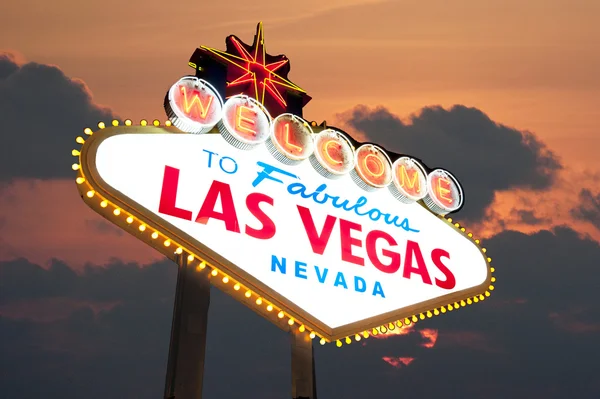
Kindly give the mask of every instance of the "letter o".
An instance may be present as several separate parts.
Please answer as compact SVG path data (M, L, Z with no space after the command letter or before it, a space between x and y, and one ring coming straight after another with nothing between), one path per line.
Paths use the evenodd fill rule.
M233 174L237 172L238 168L238 166L236 162L233 158L225 156L223 157L221 157L219 161L219 165L222 171L228 174ZM226 160L226 159L231 161L233 164L233 170L229 171L225 169L223 165L223 161Z

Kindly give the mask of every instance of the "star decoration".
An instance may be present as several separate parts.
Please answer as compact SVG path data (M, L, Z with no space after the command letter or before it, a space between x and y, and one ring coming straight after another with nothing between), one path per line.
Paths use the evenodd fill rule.
M238 94L243 94L253 97L267 108L270 114L274 117L282 113L289 112L288 107L289 99L288 94L294 93L301 98L301 108L312 99L303 89L286 79L290 69L289 59L284 55L273 56L266 53L262 22L257 25L257 31L251 46L244 43L237 37L233 35L228 36L226 40L227 52L204 46L200 46L199 51L209 56L225 62L227 66L227 75L226 98Z

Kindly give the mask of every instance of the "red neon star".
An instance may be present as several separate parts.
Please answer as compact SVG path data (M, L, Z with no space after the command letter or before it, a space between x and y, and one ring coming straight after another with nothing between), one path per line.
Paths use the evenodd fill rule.
M302 107L311 99L304 90L287 79L290 68L289 59L284 55L273 56L266 53L262 22L257 25L257 31L252 46L249 46L233 35L228 36L226 40L227 50L226 52L200 45L200 50L210 56L214 56L227 62L227 79L226 96L229 97L238 94L244 94L254 97L266 107L273 117L287 111L288 101L287 95L290 91L302 96Z

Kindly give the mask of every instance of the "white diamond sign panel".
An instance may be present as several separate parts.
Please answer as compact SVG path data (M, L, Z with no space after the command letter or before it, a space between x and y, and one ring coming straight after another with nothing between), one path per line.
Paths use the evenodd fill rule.
M201 262L200 268L211 272L215 285L235 287L230 292L276 320L284 317L328 341L355 334L389 323L415 320L420 314L450 310L464 299L470 303L483 299L492 279L489 259L473 238L450 221L433 213L425 204L429 201L431 210L443 206L439 199L462 199L462 190L446 191L449 197L434 193L430 188L439 185L439 172L412 178L413 192L402 195L400 181L412 176L392 174L396 165L406 165L405 157L397 163L376 146L349 153L328 138L314 140L315 152L311 157L298 155L293 161L276 154L277 142L254 145L235 145L227 132L203 134L185 134L173 127L135 127L106 128L94 134L83 147L81 156L80 189L85 200L96 210L173 258L184 255ZM323 161L337 156L356 158L327 168ZM336 173L348 165L360 165L348 172ZM417 194L416 183L428 185ZM424 199L418 202L404 200L410 196ZM371 184L365 177L364 170L371 171ZM419 164L414 170L424 174Z

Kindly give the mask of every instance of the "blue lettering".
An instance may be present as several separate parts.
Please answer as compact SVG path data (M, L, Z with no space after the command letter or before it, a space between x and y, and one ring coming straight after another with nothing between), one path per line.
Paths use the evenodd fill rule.
M352 206L347 198L343 200L339 196L334 196L324 192L327 187L326 183L319 185L314 192L307 194L307 188L303 183L297 182L293 182L287 186L287 192L292 195L299 195L305 199L311 198L316 204L326 204L329 199L331 204L334 208L343 209L349 212L353 212L359 216L368 216L371 220L376 221L383 219L386 224L401 228L408 232L417 232L421 231L410 227L409 219L405 218L399 223L400 218L397 216L392 217L390 213L384 213L379 209L374 207L366 210L360 208L366 208L368 201L366 197L360 196ZM262 168L253 182L251 186L255 187L265 179L274 181L280 183L284 182L279 179L271 176L271 172L277 172L283 175L297 179L299 179L298 176L284 170L263 162L257 162L257 165ZM322 197L318 198L321 193Z
M338 272L334 284L334 286L338 286L340 285L344 287L346 289L348 288L343 274L342 272Z
M273 273L274 272L275 272L277 268L282 274L286 274L286 258L282 258L281 261L274 255L272 255L271 269Z
M306 279L308 279L307 278L306 274L300 274L302 273L306 273L306 268L307 264L303 262L297 261L295 263L295 276L299 278Z
M366 290L366 281L362 278L358 276L356 276L354 277L355 287L355 291L360 292L365 292Z
M315 265L315 269L317 276L317 278L320 283L324 283L328 272L328 268L324 268L323 274L321 275L319 267Z
M237 172L238 168L238 166L235 160L229 157L225 156L223 156L219 161L219 166L223 172L227 173L228 174L233 174ZM231 171L226 170L223 166L223 161L225 160L229 160L233 162L234 169Z
M372 295L374 296L379 295L383 298L385 298L385 296L380 282L376 281L374 286Z
M208 168L211 168L212 166L212 156L214 155L218 155L217 153L203 149L203 152L205 152L209 154L208 163Z

